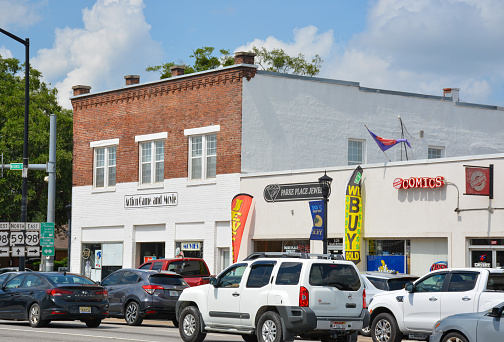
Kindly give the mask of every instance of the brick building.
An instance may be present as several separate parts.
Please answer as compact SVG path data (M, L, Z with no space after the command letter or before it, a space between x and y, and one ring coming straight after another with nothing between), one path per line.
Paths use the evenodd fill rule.
M234 66L186 75L180 65L172 68L172 78L141 84L138 76L126 76L123 88L93 94L87 85L75 85L72 100L74 114L74 148L71 271L85 273L98 280L115 269L123 267L136 267L148 257L172 257L180 253L204 257L213 272L217 273L229 263L231 242L230 225L230 204L234 195L240 193L242 176L253 173L273 174L286 171L383 162L385 157L363 126L386 138L399 138L398 114L406 125L412 145L407 159L421 159L497 153L504 151L504 108L460 102L458 89L449 89L441 96L407 93L360 87L359 83L257 71L252 53L236 53ZM281 240L285 226L270 229L271 236L251 236L256 241ZM392 161L406 160L402 149L398 147L387 152ZM329 235L337 236L329 227Z

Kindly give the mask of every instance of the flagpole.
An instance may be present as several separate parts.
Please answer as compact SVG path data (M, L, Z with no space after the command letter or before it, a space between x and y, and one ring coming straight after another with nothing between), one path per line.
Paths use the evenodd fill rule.
M398 116L399 122L400 120L401 128L401 139L404 139L404 129L402 120L401 116ZM406 158L408 161L408 158L406 144L407 143L403 142L402 145L404 148ZM401 161L402 159L402 147L401 149Z

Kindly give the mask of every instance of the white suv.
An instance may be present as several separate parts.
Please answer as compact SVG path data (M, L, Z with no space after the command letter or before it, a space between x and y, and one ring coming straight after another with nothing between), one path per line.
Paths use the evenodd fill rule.
M369 314L366 308L365 290L358 270L352 262L332 259L327 255L316 255L301 253L254 253L242 261L231 265L208 284L185 289L178 300L176 309L180 335L185 342L202 342L208 332L222 332L242 335L243 339L248 342L263 341L273 342L294 340L295 336L312 339L319 339L325 342L348 341L356 340L358 331L369 324Z

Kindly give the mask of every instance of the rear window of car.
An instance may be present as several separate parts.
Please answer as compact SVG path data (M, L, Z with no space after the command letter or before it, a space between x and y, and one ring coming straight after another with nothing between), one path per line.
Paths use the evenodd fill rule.
M156 275L152 275L149 277L149 281L151 284L160 285L187 285L187 284L183 278L178 276L174 276L162 274L154 274Z
M79 284L92 285L96 285L94 282L84 277L83 277L76 275L67 275L59 274L57 275L47 275L47 278L52 282L56 284Z
M504 274L492 273L490 273L487 285L487 290L496 291L504 291Z
M181 275L186 276L197 275L201 275L205 276L210 274L204 262L200 260L181 260L179 261L171 261L168 266L167 270L172 271Z
M309 282L312 286L333 286L344 291L357 291L361 288L360 276L352 265L323 263L319 264L316 263L311 266Z
M367 277L367 278L371 283L373 286L380 290L386 291L388 290L387 286L387 282L385 279L372 277Z

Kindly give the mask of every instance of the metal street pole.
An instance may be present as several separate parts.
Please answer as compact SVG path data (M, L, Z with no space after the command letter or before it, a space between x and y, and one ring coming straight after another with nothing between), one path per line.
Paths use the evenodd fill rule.
M24 122L24 136L23 155L22 188L21 213L21 222L27 222L27 203L28 171L29 164L28 155L28 138L29 116L29 42L28 37L24 40L0 28L0 31L11 38L25 45L25 99ZM24 255L20 257L19 264L19 270L24 271L25 267L25 257Z
M48 179L48 201L47 218L47 222L51 223L55 223L55 212L56 190L56 141L57 143L56 134L57 128L56 121L57 123L57 118L55 114L50 114L50 128L49 151L49 160L47 165ZM54 256L49 256L45 261L44 271L53 271L54 265Z

